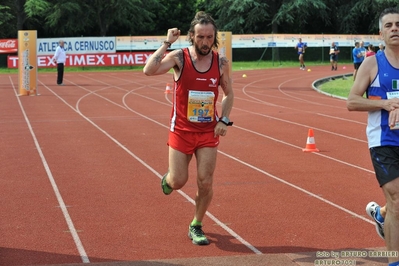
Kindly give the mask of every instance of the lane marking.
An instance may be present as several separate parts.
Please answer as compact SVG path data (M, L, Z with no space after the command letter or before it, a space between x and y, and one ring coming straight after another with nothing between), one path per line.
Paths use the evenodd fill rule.
M143 160L123 145L116 139L86 116L82 114L79 108L79 104L82 99L90 95L95 95L108 101L113 102L96 93L96 91L89 91L89 93L83 96L78 100L76 105L78 109L76 109L68 103L61 97L48 87L40 81L40 83L57 97L69 107L76 112L106 136L135 159L139 162L154 174L161 180L163 176ZM206 215L217 224L226 231L232 236L256 254L264 254L256 248L230 228L224 223L217 219L214 215L207 211ZM148 117L130 109L127 105L126 108L135 113L163 127L168 128L167 126L156 121ZM183 196L186 200L195 205L195 200L182 191L181 190L177 190L178 193ZM123 98L123 102L125 105L125 96L131 93L128 91ZM121 107L119 104L113 103ZM99 91L104 89L99 89Z
M238 159L232 156L221 151L217 151L220 153L252 169L262 173L283 183L301 191L318 199L333 206L372 224L373 222L351 211L340 206L304 189L277 177L272 175L265 171ZM138 157L127 149L105 131L99 127L93 122L82 114L78 109L75 109L49 88L43 84L43 85L59 98L67 105L76 112L77 112L89 122L91 123L123 149L135 158L145 166L156 175L160 178L162 178L162 176ZM220 222L217 218L210 213L207 212L208 217L209 217L216 222L227 231L237 239L241 239L242 243L258 254L263 254L247 242L238 235L228 227L224 224ZM130 111L135 113L141 116L166 128L168 127L146 116L134 111L127 106L126 105L125 100L125 96L133 92L131 91L124 96L124 104L126 108ZM327 156L323 156L330 159L335 160L354 167L367 171L369 170L359 167ZM190 198L187 194L179 190L178 192L189 201L194 204L195 204L194 200ZM270 138L274 140L296 148L301 148L285 142L272 138ZM113 102L102 96L92 92L88 94L93 94L97 96L105 99L110 102ZM252 131L243 128L239 128L253 133L260 134L260 133ZM115 103L113 103L121 107L123 107ZM154 99L148 98L152 101ZM316 154L322 156L324 155L318 154Z
M58 202L63 214L69 230L73 238L75 244L78 250L80 256L83 263L90 263L89 259L73 223L63 199L53 176L51 170L43 153L30 122L29 118L27 117L26 113L17 93L16 87L15 87L10 75L10 80L20 108L23 115L32 137L38 153L41 159L42 163L52 187Z
M332 202L317 195L296 185L284 180L258 168L239 159L233 156L218 150L218 152L257 171L266 175L285 184L297 189L305 193L341 210L345 212L371 224L375 222ZM299 149L303 148L292 144L260 133L252 130L241 127L235 125L235 127L244 131L267 138L276 142ZM375 174L374 171L340 160L320 153L312 153L315 155L320 156L333 161L364 171L370 173ZM125 100L126 96L130 94L130 92L127 92L123 99L124 106L129 110L136 114L141 116L162 126L168 128L168 127L144 115L133 110L127 106ZM301 126L305 125L298 123L276 118L270 116L248 111L239 108L235 108L240 110L277 120ZM318 130L335 135L356 141L365 142L359 139L350 137L340 134L325 130L319 129ZM166 100L170 102L169 98L165 95ZM109 83L100 82L104 84L108 84ZM140 94L134 93L136 95ZM148 99L152 100L151 98Z

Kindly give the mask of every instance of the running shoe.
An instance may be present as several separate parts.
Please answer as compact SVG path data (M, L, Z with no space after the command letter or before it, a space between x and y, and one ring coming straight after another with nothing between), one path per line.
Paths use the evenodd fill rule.
M376 202L371 202L367 204L366 209L367 214L375 221L376 231L379 236L383 239L384 239L384 222L380 222L376 217L377 212L380 207Z
M209 242L204 233L202 229L202 226L191 226L190 224L189 229L188 236L192 241L193 244L200 245L208 245L209 243Z
M164 194L167 195L171 194L173 191L173 189L168 185L166 181L166 177L168 173L166 173L163 177L161 183L161 187Z

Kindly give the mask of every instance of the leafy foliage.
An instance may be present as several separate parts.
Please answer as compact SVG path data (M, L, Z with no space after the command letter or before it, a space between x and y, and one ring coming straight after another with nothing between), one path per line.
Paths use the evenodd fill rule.
M350 1L343 1L338 11L338 15L339 15L342 22L338 30L343 32L347 32L355 34L361 34L370 32L373 33L378 33L379 29L378 22L378 17L381 11L386 8L390 7L399 6L398 0L368 0L356 1L352 0Z
M4 38L6 37L5 34L6 30L8 27L8 23L13 20L14 17L11 12L10 7L0 5L0 17L2 18L0 21L0 29L1 27L2 31L0 31L0 38Z
M187 0L183 1L179 0L160 0L158 8L152 11L156 14L156 19L154 22L154 26L153 34L158 35L166 35L167 29L176 27L180 29L182 35L187 33L191 22L196 12L196 0Z
M208 12L215 18L220 30L230 31L234 34L287 33L298 33L319 34L323 33L338 34L378 34L378 15L385 7L398 6L398 0L212 0L105 0L2 0L0 7L0 38L15 37L19 29L37 29L39 37L101 36L154 35L165 35L168 28L177 27L184 33L188 30L191 21L197 11L202 10Z
M265 19L271 15L267 12L268 6L265 1L241 0L242 1L232 0L227 0L225 1L219 1L218 11L217 11L216 15L218 18L218 24L221 30L226 31L231 31L238 34L251 33L256 33L264 29L266 23Z
M281 5L277 13L273 16L273 21L279 25L283 23L292 25L296 25L296 30L292 33L303 33L308 32L308 28L310 28L314 18L320 19L325 26L331 25L330 10L325 0L291 0L289 1L282 1Z

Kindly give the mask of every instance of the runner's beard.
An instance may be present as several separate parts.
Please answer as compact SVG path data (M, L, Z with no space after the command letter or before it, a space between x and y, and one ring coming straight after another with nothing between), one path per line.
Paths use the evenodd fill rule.
M204 56L208 55L211 51L211 49L207 46L203 46L200 48L198 45L195 45L195 49L196 51L199 55ZM203 52L205 51L201 49L202 48L208 49L207 52Z

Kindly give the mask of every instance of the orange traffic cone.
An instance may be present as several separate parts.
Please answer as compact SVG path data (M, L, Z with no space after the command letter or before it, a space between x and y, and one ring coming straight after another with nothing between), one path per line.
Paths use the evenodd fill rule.
M171 88L169 83L166 84L165 94L172 93Z
M303 150L305 152L319 152L319 151L316 147L314 136L314 134L313 129L309 129L308 134L306 146Z

